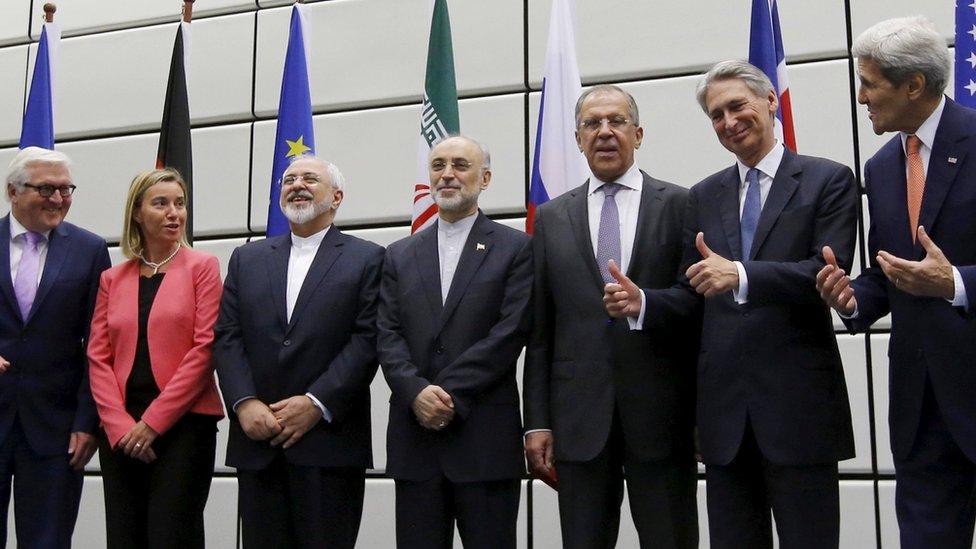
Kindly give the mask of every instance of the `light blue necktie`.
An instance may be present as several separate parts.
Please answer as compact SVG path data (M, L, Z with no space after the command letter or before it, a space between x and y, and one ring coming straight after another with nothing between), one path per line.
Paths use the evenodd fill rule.
M597 260L604 282L609 283L615 282L608 269L608 260L613 259L622 269L621 260L621 243L619 223L619 212L615 199L615 195L623 186L616 183L606 183L600 187L604 194L604 201L602 206L599 226L597 248Z
M743 209L740 222L740 236L742 247L742 260L749 260L750 254L761 211L761 200L759 180L759 171L754 168L750 168L747 173L746 178L748 185Z

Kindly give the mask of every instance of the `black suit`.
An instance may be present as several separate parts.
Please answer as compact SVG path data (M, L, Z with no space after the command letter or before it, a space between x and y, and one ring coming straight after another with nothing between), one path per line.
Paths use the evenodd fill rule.
M286 321L286 283L291 244L291 234L250 243L235 250L229 264L219 316L215 328L214 360L231 420L226 464L239 468L245 545L352 547L355 541L362 508L365 469L371 466L369 385L377 368L375 348L375 316L383 254L382 247L342 233L333 225L323 239L301 287L290 321ZM331 421L320 421L287 451L248 438L232 412L235 404L245 397L256 397L266 404L303 393L313 394L332 415Z
M647 334L629 330L627 320L609 321L602 301L604 284L594 255L588 223L587 183L539 207L534 222L533 252L535 265L533 330L527 353L524 384L524 407L526 430L549 429L553 432L559 485L560 517L565 547L613 546L616 539L623 485L622 468L626 465L632 513L644 547L697 547L697 521L692 433L694 418L694 360L698 334L694 318L685 319ZM686 207L687 190L644 175L633 248L627 274L641 287L666 288L674 283L681 255L683 218Z
M446 300L442 300L437 225L390 245L386 255L378 317L379 356L392 393L387 439L388 449L387 473L397 481L397 538L399 547L451 546L455 517L463 540L467 547L514 547L520 478L524 471L518 392L515 378L516 362L528 336L528 310L531 291L532 261L529 236L477 214L461 253ZM456 415L443 431L424 429L410 407L421 390L432 383L451 394ZM466 495L475 490L488 499Z
M741 260L748 279L748 302L737 305L731 292L705 300L698 374L698 430L702 457L708 468L708 495L710 534L713 547L772 546L768 509L772 507L784 546L836 547L839 521L835 462L855 455L846 383L829 313L815 288L815 275L825 265L820 248L831 245L843 269L850 270L856 229L857 189L850 169L829 160L797 155L786 149L762 209L750 252L741 249L739 218L740 173L736 165L708 177L693 188L689 200L683 270L702 258L695 247L695 236L700 230L712 251L729 260ZM651 330L668 321L671 313L686 314L702 301L682 274L682 286L671 290L646 292L646 308Z

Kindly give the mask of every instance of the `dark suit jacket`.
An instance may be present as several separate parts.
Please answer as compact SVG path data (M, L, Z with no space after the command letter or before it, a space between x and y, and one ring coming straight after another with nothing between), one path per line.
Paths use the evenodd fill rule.
M286 283L292 236L288 234L250 243L235 250L230 261L215 332L213 357L230 419L227 465L250 470L266 468L278 451L265 442L252 441L244 433L231 407L243 397L255 396L267 404L292 396L311 393L333 414L332 422L319 421L298 443L283 452L287 461L296 465L326 467L368 467L372 465L370 427L370 383L376 371L375 317L384 248L345 234L332 225L321 244L301 288L290 322L286 322Z
M865 182L871 221L868 242L871 265L853 282L859 313L857 320L847 323L852 329L863 330L889 312L893 315L889 348L890 384L889 418L892 448L896 457L905 458L914 442L921 411L926 376L930 380L944 421L956 441L971 460L976 460L976 400L971 392L976 385L976 319L973 314L976 303L976 112L947 99L936 134L929 163L919 222L962 276L969 303L969 310L952 307L945 299L915 297L899 290L889 283L876 262L877 251L884 250L904 259L921 260L927 255L921 245L913 243L908 220L905 158L898 135L880 149L865 165Z
M704 301L701 349L698 364L698 426L701 452L706 464L727 465L737 454L748 418L765 459L783 465L826 464L854 456L854 448L850 409L842 365L828 311L815 288L815 275L825 264L820 249L830 244L844 270L850 270L855 242L858 192L853 175L848 167L825 159L797 155L786 149L764 205L750 254L741 250L739 216L739 172L735 165L703 180L690 191L681 287L645 294L651 332L674 313L685 314L694 304ZM683 271L702 258L693 244L698 231L704 232L706 245L726 259L742 261L748 280L748 303L736 305L731 292L704 300L689 285Z
M493 221L480 212L464 245L447 299L442 303L438 251L437 224L389 246L385 260L378 319L380 361L392 392L388 430L388 473L396 479L425 480L441 473L454 482L476 482L520 477L524 471L518 392L515 378L516 362L528 336L528 312L532 280L532 259L528 235ZM444 431L437 432L421 427L410 407L420 391L430 383L440 386L453 396L456 416Z
M51 231L44 268L33 305L26 322L21 317L10 274L10 223L8 214L0 220L0 354L11 363L10 370L0 375L0 442L6 437L17 415L32 450L46 456L66 453L71 432L94 432L98 419L90 390L85 345L101 272L111 266L106 244L102 238L66 222Z
M593 459L606 445L616 408L628 449L641 461L693 455L692 430L694 419L694 358L697 353L697 322L684 318L650 333L631 331L626 320L609 321L603 305L603 283L592 248L587 211L588 182L538 207L534 223L533 250L535 268L533 328L527 352L524 379L524 409L526 429L552 429L557 460L586 461ZM664 289L674 283L681 255L683 221L688 190L644 175L635 240L627 274L638 286Z

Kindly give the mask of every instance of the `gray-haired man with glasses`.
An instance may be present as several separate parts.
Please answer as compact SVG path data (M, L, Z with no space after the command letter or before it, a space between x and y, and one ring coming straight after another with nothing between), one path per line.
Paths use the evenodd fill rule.
M111 265L104 239L64 221L71 204L74 189L66 154L31 146L18 153L10 164L6 180L6 195L11 212L0 220L0 473L0 546L6 542L7 511L13 477L17 543L27 547L69 547L80 501L83 468L97 448L92 435L98 422L89 386L85 344L101 272Z
M693 455L695 324L684 320L650 332L630 331L628 320L610 321L602 303L604 284L614 281L608 270L611 260L644 287L664 288L674 284L681 256L683 222L687 190L653 178L639 170L633 158L643 136L636 104L631 94L616 86L595 86L582 94L576 106L577 140L593 175L582 185L538 207L534 223L533 251L535 268L534 323L525 365L524 398L527 460L532 474L552 478L558 470L560 520L564 547L614 547L617 536L625 477L631 510L642 547L678 548L697 547L696 467Z

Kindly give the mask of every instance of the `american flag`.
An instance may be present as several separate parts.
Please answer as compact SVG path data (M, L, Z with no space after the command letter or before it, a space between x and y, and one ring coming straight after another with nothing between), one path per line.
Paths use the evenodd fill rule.
M968 107L976 108L976 1L969 3L965 0L956 3L955 22L956 33L955 44L955 88L954 97L957 102Z
M792 150L796 152L796 147L784 49L782 39L776 0L753 0L752 6L749 57L749 62L760 69L769 77L778 96L779 100L775 130L777 138Z

